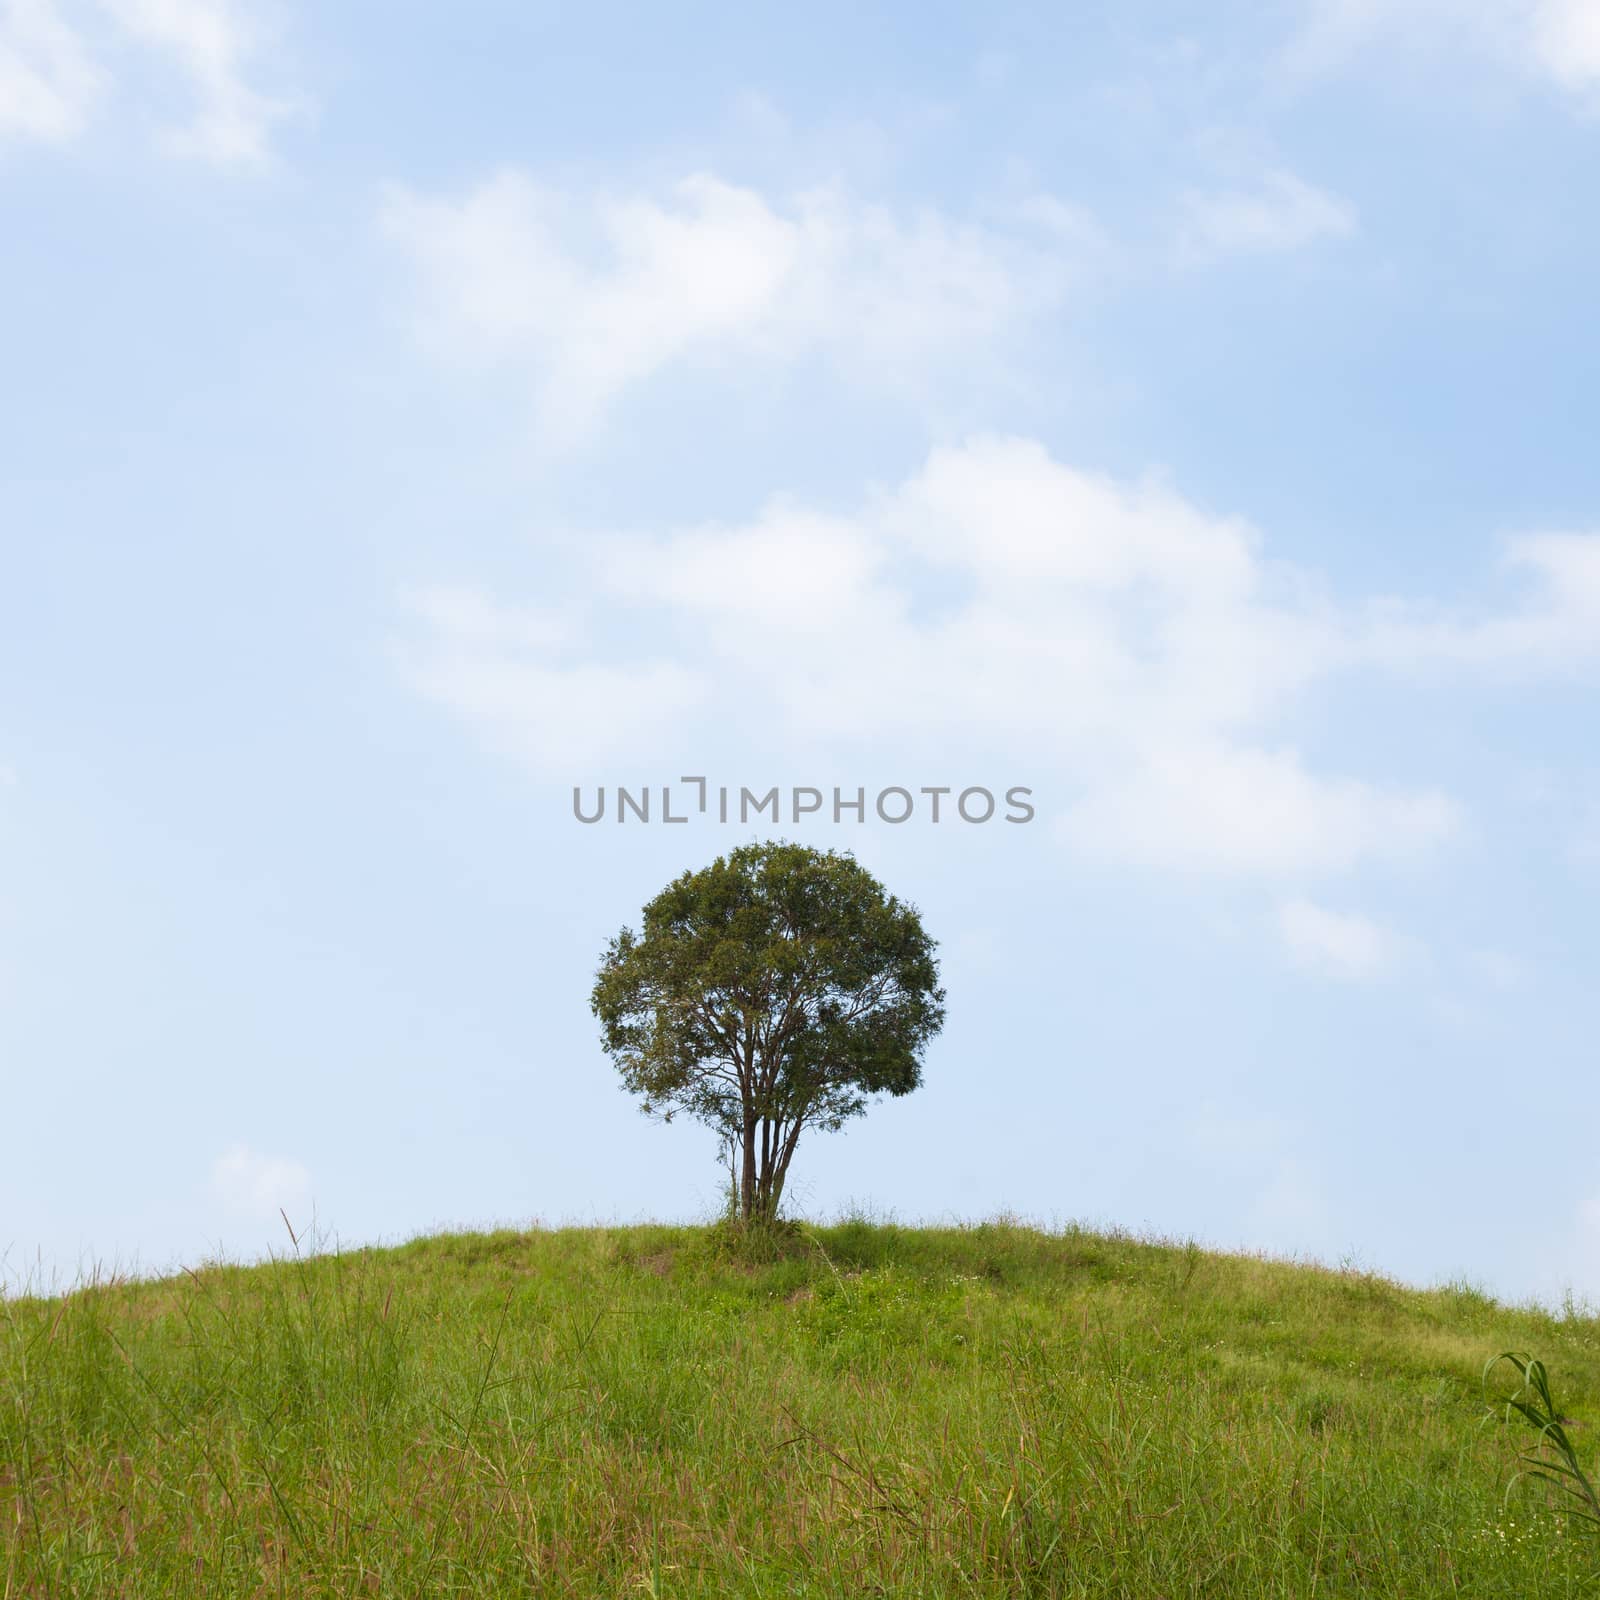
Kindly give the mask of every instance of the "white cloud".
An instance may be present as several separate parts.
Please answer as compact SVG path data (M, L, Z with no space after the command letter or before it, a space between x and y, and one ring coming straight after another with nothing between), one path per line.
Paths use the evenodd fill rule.
M507 169L459 197L432 197L391 186L381 209L382 228L415 267L423 296L418 329L435 350L452 360L518 367L529 374L541 441L556 448L580 439L625 391L675 363L793 359L812 354L909 380L906 366L944 353L980 350L1002 332L1058 300L1093 244L1094 227L1062 203L1040 196L1019 207L1005 229L957 223L932 210L903 216L821 188L779 201L704 173L688 177L661 194L582 195L538 184L523 172Z
M1277 922L1279 934L1295 963L1322 976L1344 981L1369 981L1389 975L1415 952L1413 942L1359 915L1331 911L1304 899L1294 899L1279 907Z
M1064 819L1067 835L1085 850L1148 866L1274 876L1347 870L1363 860L1405 860L1455 836L1462 824L1459 809L1449 797L1434 791L1411 792L1309 771L1297 752L1216 743L1208 747L1155 749L1142 764L1099 786Z
M407 607L421 624L421 639L400 654L402 672L424 697L466 719L490 748L539 770L565 772L577 780L591 778L583 768L621 750L634 757L648 755L705 702L707 690L701 672L664 659L614 663L583 658L568 615L502 606L477 591L453 587L410 595Z
M1352 670L1410 678L1423 671L1509 675L1577 669L1600 658L1600 535L1536 535L1511 543L1511 572L1532 574L1533 591L1518 604L1473 619L1391 603L1339 610L1310 576L1271 564L1249 525L1203 512L1158 481L1121 483L1062 465L1029 440L984 437L933 452L920 471L851 514L828 514L779 498L746 523L593 540L575 549L576 571L534 613L465 590L438 590L413 602L421 627L401 658L418 687L471 722L485 741L547 775L594 782L578 765L706 746L714 730L734 729L772 751L884 752L929 765L955 748L1047 784L1057 834L1082 854L1155 868L1291 879L1421 856L1463 832L1461 809L1442 791L1323 770L1286 736L1301 693ZM1281 931L1299 957L1344 976L1372 975L1414 948L1366 923L1299 902L1286 909ZM587 614L573 597L608 601Z
M402 598L406 608L429 625L436 637L479 651L555 649L571 643L575 636L571 615L529 607L513 609L498 605L471 586L438 585L413 591Z
M197 101L195 117L187 126L169 131L165 140L171 152L225 166L257 166L268 160L270 130L292 110L288 103L264 95L246 79L261 41L253 16L228 0L101 0L126 34L168 57L188 81Z
M268 158L271 127L292 111L288 103L262 94L247 78L262 41L255 12L228 0L100 0L73 8L79 22L69 23L56 0L0 0L0 135L63 143L81 134L111 85L111 76L95 57L128 42L175 68L187 82L198 105L189 125L168 130L163 139L170 152L223 165L259 165ZM95 30L91 25L96 12L111 25ZM132 78L132 69L117 76Z
M1372 43L1386 43L1420 51L1468 50L1488 60L1510 64L1516 69L1588 100L1600 86L1600 8L1591 0L1308 0L1305 25L1291 46L1287 60L1292 72L1322 71Z
M526 612L475 593L444 589L413 603L419 626L400 657L428 696L462 714L488 743L563 781L599 781L573 763L645 759L652 751L704 751L718 730L736 730L751 750L850 753L940 766L952 748L1049 792L1041 815L1073 850L1150 867L1291 879L1424 855L1462 832L1460 808L1441 791L1326 770L1287 737L1301 694L1343 672L1544 668L1580 636L1590 545L1534 545L1546 572L1560 572L1562 599L1473 623L1336 609L1309 576L1271 563L1248 524L1204 512L1158 481L1123 483L1061 465L1031 440L980 438L933 452L918 473L848 514L826 514L780 498L746 523L593 540L571 547L574 571L547 588L544 611Z
M1560 84L1571 90L1590 91L1600 84L1600 7L1591 0L1543 0L1534 6L1529 47L1532 59Z
M1303 25L1291 43L1289 58L1292 68L1312 71L1335 65L1363 47L1376 41L1459 45L1463 41L1485 41L1518 7L1521 0L1305 0Z
M277 1221L281 1208L298 1232L310 1208L312 1192L311 1173L295 1160L261 1155L242 1142L232 1146L214 1161L211 1171L212 1190L229 1210L258 1221Z
M1205 263L1231 256L1292 251L1321 239L1340 238L1353 234L1357 226L1356 211L1347 201L1286 171L1271 171L1250 187L1188 190L1183 197L1179 236L1179 258L1194 263Z
M1527 577L1532 592L1519 606L1499 614L1465 619L1391 602L1371 608L1361 629L1360 651L1367 659L1391 666L1438 665L1490 669L1507 674L1546 673L1584 667L1600 660L1600 533L1561 532L1524 535L1508 541L1505 564L1512 574Z
M1244 1217L1258 1248L1280 1248L1293 1240L1303 1243L1306 1232L1325 1223L1327 1212L1325 1185L1318 1165L1303 1154L1304 1135L1299 1124L1272 1113L1235 1110L1210 1104L1203 1106L1185 1131L1184 1146L1216 1179L1246 1183L1251 1196Z
M10 136L49 143L68 140L84 130L105 81L77 32L64 21L54 0L0 0L0 141Z

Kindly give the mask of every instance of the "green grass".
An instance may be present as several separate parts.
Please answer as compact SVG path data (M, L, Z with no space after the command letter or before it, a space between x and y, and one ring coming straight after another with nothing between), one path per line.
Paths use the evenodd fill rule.
M1504 1349L1535 1350L1548 1365L1574 1449L1592 1465L1600 1430L1600 1323L1582 1316L1505 1308L1466 1288L1418 1292L1372 1277L1072 1230L1050 1234L1007 1224L925 1230L853 1222L801 1232L755 1261L718 1229L650 1227L440 1236L405 1245L0 1302L0 1596L140 1595L965 1596L1563 1596L1593 1589L1600 1538L1557 1514L1553 1487L1513 1477L1530 1430L1508 1428L1482 1388L1485 1361Z

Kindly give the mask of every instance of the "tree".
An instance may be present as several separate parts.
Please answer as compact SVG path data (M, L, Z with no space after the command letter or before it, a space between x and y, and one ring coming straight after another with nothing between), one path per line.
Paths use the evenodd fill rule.
M668 1123L683 1112L712 1127L736 1148L739 1210L745 1220L775 1218L797 1142L804 1128L837 1129L879 1094L903 1095L920 1086L923 1049L942 1027L945 1005L933 949L915 908L894 898L849 854L769 841L740 847L698 871L685 872L643 908L641 935L626 927L606 946L591 997L606 1051L646 1113Z

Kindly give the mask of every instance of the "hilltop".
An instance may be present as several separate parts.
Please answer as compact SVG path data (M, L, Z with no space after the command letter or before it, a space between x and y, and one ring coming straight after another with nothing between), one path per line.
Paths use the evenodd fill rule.
M1586 1456L1600 1418L1600 1324L1584 1316L1505 1307L1469 1289L1412 1290L1375 1277L1073 1229L1048 1233L1004 1223L936 1230L853 1223L795 1230L760 1258L720 1228L642 1227L444 1235L411 1243L0 1302L0 1595L390 1595L715 1596L1560 1596L1588 1591L1600 1540L1561 1522L1531 1487L1506 1488L1528 1433L1493 1420L1481 1381L1486 1359L1509 1348L1542 1355Z

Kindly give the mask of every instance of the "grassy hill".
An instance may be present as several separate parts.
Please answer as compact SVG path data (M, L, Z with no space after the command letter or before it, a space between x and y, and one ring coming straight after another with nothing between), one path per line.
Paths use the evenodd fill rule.
M1559 1596L1589 1591L1600 1539L1553 1516L1536 1486L1506 1487L1531 1430L1491 1420L1480 1378L1487 1357L1514 1347L1544 1356L1585 1456L1600 1418L1600 1323L1501 1306L1469 1291L1416 1292L1376 1278L1070 1230L1052 1235L1000 1223L940 1231L849 1223L800 1232L774 1260L754 1261L718 1229L647 1227L433 1237L398 1247L90 1289L61 1300L0 1301L0 1596L148 1595L961 1596Z

